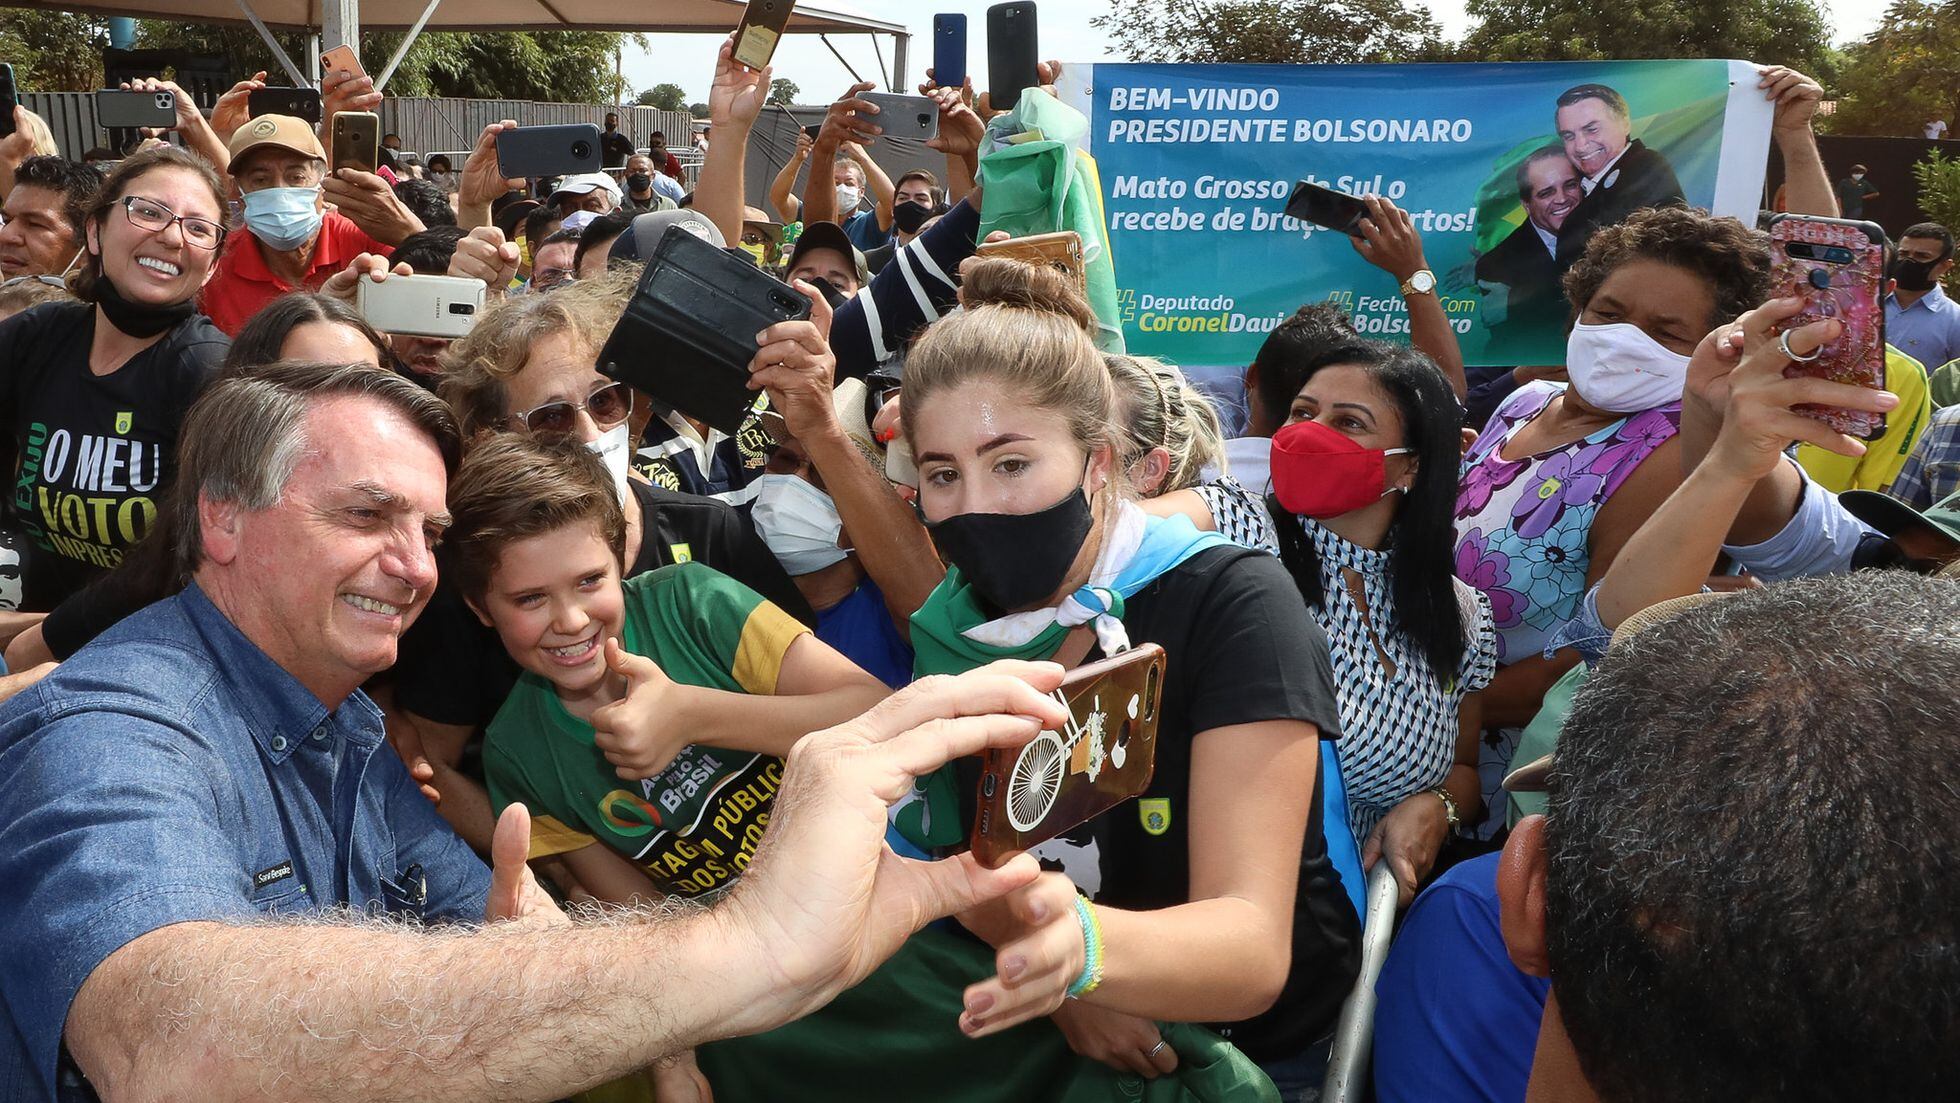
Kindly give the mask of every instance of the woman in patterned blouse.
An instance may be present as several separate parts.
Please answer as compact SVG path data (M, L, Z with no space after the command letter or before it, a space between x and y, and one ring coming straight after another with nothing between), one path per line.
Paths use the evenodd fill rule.
M1489 604L1477 591L1453 578L1450 556L1460 443L1457 404L1442 372L1420 352L1359 339L1316 355L1289 410L1288 426L1275 435L1269 508L1280 537L1281 556L1331 647L1343 735L1339 749L1349 802L1349 819L1368 867L1386 858L1408 904L1458 823L1472 823L1482 801L1476 770L1480 691L1493 676L1496 652Z

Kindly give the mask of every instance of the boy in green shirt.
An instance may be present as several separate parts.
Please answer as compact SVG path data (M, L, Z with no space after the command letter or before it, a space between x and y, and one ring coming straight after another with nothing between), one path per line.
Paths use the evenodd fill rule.
M603 461L577 443L506 433L474 447L451 487L447 558L472 609L499 637L524 674L486 730L482 760L495 809L522 801L534 816L531 857L561 856L579 888L604 901L697 895L725 888L746 865L765 829L788 749L801 735L856 717L890 692L779 609L728 576L696 563L677 564L620 581L625 522Z

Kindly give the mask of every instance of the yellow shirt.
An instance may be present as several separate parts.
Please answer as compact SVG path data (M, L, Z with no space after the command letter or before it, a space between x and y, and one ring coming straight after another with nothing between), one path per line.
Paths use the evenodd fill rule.
M1915 359L1887 345L1885 389L1897 395L1901 404L1887 415L1886 430L1879 438L1866 442L1866 453L1858 458L1842 456L1806 443L1798 447L1797 460L1814 481L1837 494L1852 489L1882 491L1895 480L1928 422L1932 410L1926 369Z

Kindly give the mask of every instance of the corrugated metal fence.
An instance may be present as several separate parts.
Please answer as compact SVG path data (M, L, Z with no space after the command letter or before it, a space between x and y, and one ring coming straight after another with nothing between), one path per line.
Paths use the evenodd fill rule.
M385 99L379 112L383 131L400 134L404 149L426 153L469 151L484 126L509 117L522 125L547 125L589 122L603 127L604 114L616 110L621 116L621 128L641 147L653 131L663 132L672 146L682 150L691 145L691 117L686 113L639 107L620 108L547 102L448 98L389 98ZM62 155L78 159L89 149L107 143L109 134L97 125L93 93L26 93L20 95L23 104L47 121Z

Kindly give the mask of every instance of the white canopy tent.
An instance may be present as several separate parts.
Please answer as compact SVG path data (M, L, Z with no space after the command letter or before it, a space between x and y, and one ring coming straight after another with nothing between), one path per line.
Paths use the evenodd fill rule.
M10 0L5 6L89 14L253 25L297 84L311 83L271 35L275 29L311 32L321 50L357 40L360 29L409 32L393 58L377 74L376 86L383 86L410 45L423 30L493 31L602 30L662 33L727 33L740 21L744 0L522 0L376 0L364 6L357 0ZM820 35L859 34L893 36L893 65L888 87L903 88L910 36L905 26L832 7L797 4L786 32Z

